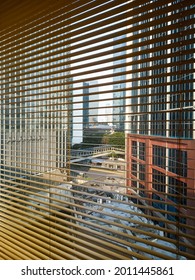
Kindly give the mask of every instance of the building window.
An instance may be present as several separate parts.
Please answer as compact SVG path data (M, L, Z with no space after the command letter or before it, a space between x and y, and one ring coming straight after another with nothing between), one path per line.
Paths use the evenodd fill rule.
M171 177L169 177L168 183L169 181L168 192L168 197L169 199L177 204L187 205L186 204L187 188L187 184L175 178Z
M139 159L145 161L145 151L146 153L145 149L145 145L146 147L145 143L141 142L139 142Z
M132 141L132 155L133 157L137 157L137 142L136 141Z
M137 161L133 160L132 161L132 176L133 174L136 178L137 174Z
M170 137L178 137L182 138L191 139L193 138L193 112L191 111L185 110L187 111L178 111L170 112Z
M166 136L166 113L153 113L151 116L151 133L152 135L161 136Z
M169 171L181 176L186 177L187 177L187 153L188 152L177 149L171 149L173 148L169 149L169 154L168 169Z
M149 134L148 133L148 125L149 123L148 118L148 114L144 114L140 116L140 126L139 133L145 135Z
M166 148L164 147L153 145L153 165L160 167L164 169L166 169Z
M144 181L146 177L145 170L145 164L139 164L139 179L143 181Z
M166 175L163 173L157 170L153 169L152 174L152 185L153 189L154 189L159 192L165 193L166 191Z

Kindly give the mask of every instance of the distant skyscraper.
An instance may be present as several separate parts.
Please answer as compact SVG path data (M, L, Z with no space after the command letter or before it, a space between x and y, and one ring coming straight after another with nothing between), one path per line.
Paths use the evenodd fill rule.
M83 93L84 94L83 99L83 128L86 128L90 126L90 125L97 124L98 120L99 106L99 93L98 82L96 81L92 81L90 82L86 82L83 84L84 88Z
M112 112L112 105L109 103L105 103L104 107L102 109L100 104L100 111L99 109L100 115L98 117L98 123L110 124L108 125L112 126L113 117Z
M126 68L125 66L126 60L125 58L121 58L119 57L125 55L126 51L122 50L122 52L120 49L120 51L114 54L114 60L113 64L114 68L114 73L113 82L114 80L113 93L113 124L115 128L115 129L119 130L124 131L125 111L125 89L126 85L125 81L126 77L124 73ZM125 43L118 43L116 42L117 40L125 38L125 36L122 36L114 38L114 47L113 47L115 51L119 48L123 47L127 44Z

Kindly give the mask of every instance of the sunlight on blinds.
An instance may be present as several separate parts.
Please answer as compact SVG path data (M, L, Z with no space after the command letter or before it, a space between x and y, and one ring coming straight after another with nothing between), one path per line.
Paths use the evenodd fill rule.
M0 185L0 259L10 260L37 259L96 260L124 260L195 259L195 126L194 69L194 1L171 0L133 1L102 0L90 1L28 1L16 1L10 0L1 2L0 41L0 140L1 144Z

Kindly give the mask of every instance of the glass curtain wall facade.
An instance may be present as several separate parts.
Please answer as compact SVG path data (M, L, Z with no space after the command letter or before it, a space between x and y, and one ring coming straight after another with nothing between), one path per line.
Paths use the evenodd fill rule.
M175 1L172 3L178 7L174 10L170 9L171 3L163 3L158 7L154 9L155 11L162 10L161 14L152 18L144 19L148 26L144 29L133 32L130 36L139 38L130 42L133 44L142 46L133 49L135 55L132 59L130 68L133 73L130 78L132 79L131 85L132 89L128 94L132 96L129 102L129 116L127 116L128 125L127 162L128 185L133 188L135 199L141 197L148 197L147 204L163 211L157 215L164 217L168 220L176 222L182 221L181 231L186 234L191 232L190 226L194 224L194 197L194 153L193 148L195 144L194 131L194 65L193 58L194 46L192 30L195 26L192 22L193 15L188 12L194 7L188 3L183 6L184 1ZM165 222L160 224L165 227L171 228L171 226ZM168 237L177 238L174 234L167 233ZM172 14L175 19L169 20ZM153 21L159 22L154 26ZM145 22L138 22L136 26ZM131 187L128 192L132 193ZM150 35L152 29L154 34ZM155 3L159 1L151 1ZM137 53L141 53L138 57Z
M64 81L59 78L60 84L57 86L50 81L51 78L55 79L54 75L50 74L50 70L42 70L40 66L33 66L33 64L20 61L16 56L12 68L4 62L4 67L1 68L2 72L1 97L1 140L3 153L1 153L1 159L4 165L9 169L9 166L21 169L25 172L34 174L44 172L64 166L65 158L66 132L67 128L61 124L56 122L57 117L66 119L66 112L64 104L65 97L64 94L65 88L63 85ZM56 90L59 101L57 105L53 101ZM34 72L38 73L39 77L33 76ZM45 64L50 67L49 63L43 61L43 65ZM8 67L8 73L2 73ZM29 54L31 58L34 54ZM35 60L39 61L38 56ZM23 71L19 69L23 67ZM50 95L51 98L46 98ZM50 93L52 88L53 92Z
M125 64L126 58L116 60L118 55L120 57L125 55L127 53L124 49L126 42L115 45L115 41L118 42L119 40L123 40L125 39L125 35L120 36L122 37L116 38L115 38L113 42L115 51L118 50L118 51L114 56L114 68L113 75L114 73L113 82L114 82L113 89L113 126L115 130L120 131L124 131L125 127L125 79L126 81L125 74ZM115 77L116 73L118 73L119 74ZM118 65L119 67L116 66Z

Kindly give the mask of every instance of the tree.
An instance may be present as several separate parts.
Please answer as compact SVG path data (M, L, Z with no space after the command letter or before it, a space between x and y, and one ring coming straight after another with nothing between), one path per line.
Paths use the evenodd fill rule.
M125 133L123 132L116 132L112 134L105 134L102 140L102 142L103 144L107 144L117 148L125 149Z

